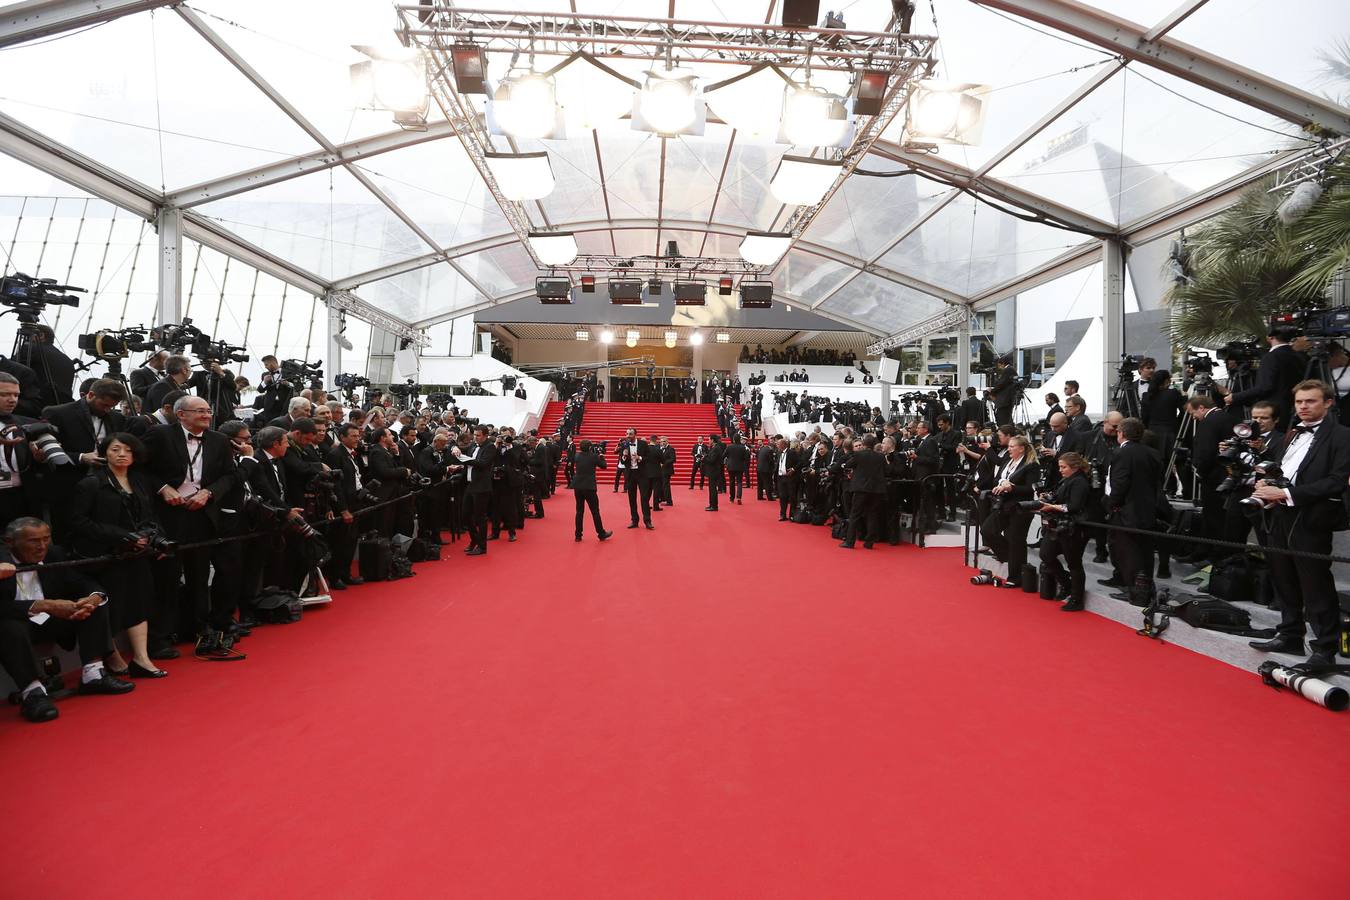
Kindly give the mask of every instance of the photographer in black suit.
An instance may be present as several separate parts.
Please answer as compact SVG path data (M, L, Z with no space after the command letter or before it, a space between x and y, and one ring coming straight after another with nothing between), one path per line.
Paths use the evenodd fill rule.
M756 452L756 490L757 500L776 499L774 470L776 461L775 449L772 441L764 440L759 446Z
M162 349L151 352L143 364L132 371L128 379L130 389L132 393L144 399L149 389L162 377L165 363L169 355L167 350Z
M467 482L465 497L468 508L468 528L471 540L470 547L465 551L468 556L486 555L487 529L487 519L492 498L493 484L492 472L497 462L497 449L488 436L488 427L480 424L474 427L474 446L467 454L456 447L451 450L458 462L452 471L465 470Z
M719 493L725 490L724 477L724 465L726 458L726 448L722 443L719 435L713 433L710 437L710 443L701 463L702 469L707 478L709 494L709 503L704 511L718 511Z
M48 406L69 403L73 400L72 389L75 378L74 362L55 345L55 332L50 326L38 323L29 343L16 356L16 361L31 368L38 376L39 395L43 404Z
M959 405L960 422L973 422L982 427L987 420L987 404L978 398L974 387L966 387L966 396Z
M1008 576L1005 586L1010 588L1019 586L1027 555L1027 535L1033 516L1032 512L1021 507L1018 503L1034 499L1036 484L1041 474L1031 443L1024 435L1014 435L1008 442L1008 457L995 473L995 486L991 489L993 510L981 525L981 533L985 543L994 556L1008 565Z
M188 395L175 403L176 424L152 427L143 439L149 454L148 475L159 498L158 517L168 537L182 544L220 537L217 499L229 492L235 480L235 463L228 437L209 429L213 410L204 398ZM153 650L170 643L170 634L191 628L198 638L197 657L212 660L243 659L234 649L229 632L234 610L231 602L221 594L214 597L207 587L212 554L210 547L180 551L160 566L169 572L167 582L161 581L150 623L152 658L158 658ZM174 604L179 570L183 578L187 608L183 620L175 627Z
M1333 532L1344 527L1346 515L1342 500L1350 473L1350 429L1340 426L1330 414L1335 396L1334 388L1320 381L1308 380L1295 385L1292 402L1298 421L1272 455L1279 464L1282 477L1265 479L1254 489L1252 497L1269 505L1269 542L1272 549L1285 548L1321 554L1331 554ZM1340 635L1338 599L1330 562L1269 553L1267 557L1281 613L1281 621L1275 639L1250 645L1262 651L1302 654L1307 624L1313 629L1312 652L1305 665L1312 670L1326 670L1334 665Z
M798 472L801 462L799 452L791 447L786 439L779 438L775 474L780 510L779 521L789 521L796 510L798 487Z
M575 455L575 470L573 478L573 489L576 507L575 514L575 541L582 541L585 510L589 508L598 539L602 541L612 537L612 533L604 530L599 507L596 471L607 467L603 455L593 450L589 440L582 440Z
M365 486L364 459L360 453L362 427L349 422L342 425L337 429L338 444L326 455L329 468L342 473L339 483L340 506L339 520L330 527L328 537L331 557L325 571L330 587L361 584L365 579L351 575L361 524L356 515L367 504L362 496Z
M1293 410L1293 388L1302 381L1307 370L1307 360L1292 347L1291 342L1298 336L1298 328L1288 325L1274 325L1266 336L1271 350L1260 360L1255 382L1249 390L1226 395L1225 402L1240 417L1244 408L1260 400L1269 400L1277 405L1277 427L1284 430L1289 428Z
M1186 402L1186 411L1196 423L1192 444L1192 466L1199 480L1202 536L1211 539L1221 539L1224 532L1224 499L1216 489L1224 480L1226 471L1219 458L1220 444L1232 438L1234 422L1227 410L1219 408L1211 396L1199 393ZM1227 552L1202 545L1192 555L1178 561L1201 565L1214 558L1225 556Z
M1162 462L1157 453L1143 444L1144 426L1140 419L1130 417L1122 420L1116 430L1118 446L1110 465L1104 488L1109 523L1149 531L1156 529L1162 478ZM1153 537L1145 534L1113 531L1111 537L1112 554L1122 583L1131 594L1131 600L1135 605L1146 606L1152 592Z
M38 482L37 460L29 441L18 435L6 440L0 447L0 523L11 521L22 516L37 515L42 511L43 501ZM38 421L29 417L15 414L20 399L20 387L17 379L8 373L0 372L0 429L31 424Z
M1049 502L1042 502L1038 511L1043 516L1042 539L1039 550L1042 578L1051 580L1056 586L1055 598L1067 600L1061 608L1065 611L1082 611L1085 607L1085 573L1081 562L1088 535L1081 525L1088 513L1091 490L1088 475L1089 463L1077 452L1065 451L1055 460L1046 464L1055 466L1060 477ZM1064 558L1064 566L1060 565L1059 556Z
M1012 413L1016 400L1017 388L1015 384L1016 374L1007 358L1001 356L996 362L996 369L986 394L994 401L996 424L1003 425L1012 423Z
M848 549L853 549L859 533L863 533L864 549L872 549L874 542L885 537L882 527L882 508L887 488L885 458L875 450L876 435L868 434L862 437L860 445L855 445L854 453L842 463L843 468L851 473L848 491L851 503L846 536L839 546Z
M111 379L99 379L92 384L86 396L78 400L43 409L43 418L57 428L61 446L74 465L50 467L46 481L48 497L54 521L53 530L60 544L68 544L72 536L69 532L68 515L76 483L103 465L96 448L112 433L126 431L126 419L115 407L126 397L125 387L119 382Z
M670 444L667 437L663 435L660 440L660 446L662 469L662 475L660 485L662 493L662 500L668 505L673 506L673 496L671 485L675 469L677 454L676 448Z

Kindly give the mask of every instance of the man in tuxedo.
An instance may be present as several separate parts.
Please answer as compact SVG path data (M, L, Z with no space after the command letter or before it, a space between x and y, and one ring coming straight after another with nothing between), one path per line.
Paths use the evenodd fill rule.
M618 443L616 449L616 457L617 461L614 484L614 492L619 492L621 480L629 476L627 465L630 455L629 450L636 441L636 429L628 428L624 437Z
M757 500L776 499L774 482L775 478L776 454L773 442L766 439L758 447L756 453L756 488Z
M1285 430L1289 428L1293 410L1293 388L1302 381L1307 370L1307 360L1292 347L1290 342L1297 336L1297 328L1285 325L1275 325L1266 336L1271 350L1261 359L1253 386L1247 390L1226 395L1224 403L1240 416L1244 408L1259 400L1268 400L1276 404L1278 429Z
M673 494L671 488L671 482L674 473L677 456L677 451L669 442L667 436L662 435L660 439L660 446L662 469L662 476L660 484L663 502L673 507Z
M1158 454L1142 443L1144 428L1141 419L1130 417L1122 420L1116 430L1118 445L1106 479L1105 490L1110 523L1134 529L1151 530L1155 528L1162 480L1162 463ZM1152 590L1152 567L1153 539L1147 535L1116 531L1111 533L1111 545L1118 572L1135 605L1146 606Z
M639 499L641 507L641 523L648 529L654 529L651 520L651 482L643 474L644 461L652 454L652 448L647 441L636 438L634 429L630 429L628 443L621 448L619 456L620 464L626 469L625 482L630 512L630 528L637 528L639 524Z
M1068 452L1077 452L1076 434L1070 430L1068 418L1063 412L1052 414L1049 418L1048 429L1042 439L1038 458L1047 488L1053 488L1058 484L1060 476L1055 461L1062 454Z
M185 355L169 355L164 364L164 376L147 389L142 407L146 411L157 409L164 405L164 398L170 391L179 390L185 391L194 390L200 395L206 390L208 375L204 370L193 374L191 360Z
M5 548L0 551L0 665L20 689L22 715L30 721L43 723L60 715L46 694L35 659L33 644L55 642L68 649L77 647L82 665L80 692L86 694L121 694L133 690L135 685L112 676L104 667L103 658L113 651L107 596L82 568L42 568L17 573L16 568L61 560L60 551L51 551L51 533L46 523L37 518L21 517L7 524L4 534Z
M1345 526L1343 497L1350 474L1350 429L1340 426L1330 414L1335 397L1334 387L1318 380L1305 380L1293 388L1293 408L1298 421L1272 454L1288 484L1283 486L1265 479L1253 490L1253 499L1264 501L1271 510L1269 545L1272 550L1287 549L1330 555L1333 532ZM1271 553L1267 557L1282 617L1274 640L1250 644L1260 651L1302 654L1307 625L1313 629L1312 652L1304 666L1313 671L1324 671L1334 666L1339 640L1339 602L1330 562Z
M337 584L354 585L364 583L363 579L351 574L360 528L357 514L366 504L361 497L365 484L365 461L361 451L361 426L346 422L337 429L337 445L328 452L326 461L329 467L342 473L339 483L340 508L339 519L330 529L329 538L331 557L324 574L332 587Z
M286 414L277 417L267 422L268 425L279 427L286 431L291 431L296 420L302 418L311 418L312 410L312 402L306 397L295 397L290 402Z
M20 436L6 441L0 448L0 524L23 516L40 515L42 508L42 497L38 490L36 463L37 459L29 442ZM15 414L20 396L20 386L17 379L8 373L0 372L0 430L14 426L21 426L34 423L35 419Z
M1076 434L1090 434L1094 427L1092 422L1086 414L1086 404L1083 398L1075 394L1065 398L1065 409L1069 430Z
M151 353L142 365L133 370L129 377L129 384L131 392L144 400L150 387L159 381L163 374L165 363L168 357L168 351L160 349Z
M1232 439L1234 422L1227 410L1217 407L1216 402L1209 394L1193 396L1186 404L1186 411L1195 423L1191 462L1199 483L1202 529L1202 537L1219 540L1223 536L1225 514L1224 499L1216 490L1226 477L1226 470L1219 460L1220 444ZM1228 555L1226 551L1202 545L1192 555L1179 561L1202 566L1214 558Z
M42 400L38 376L31 368L17 361L0 355L0 371L14 377L20 385L20 398L17 408L18 414L38 419L45 404Z
M750 451L742 442L739 432L732 437L725 451L725 464L729 479L729 490L728 495L729 501L741 505L750 462Z
M114 379L99 379L92 384L86 396L78 400L44 409L41 416L57 429L61 446L72 461L72 465L50 467L47 479L47 493L54 521L54 529L58 542L64 544L69 542L68 515L76 483L104 464L96 449L104 438L114 433L126 430L126 420L116 407L126 396L125 387Z
M464 469L466 477L465 501L468 507L468 527L471 541L465 555L477 556L486 555L487 521L493 493L492 471L497 459L497 450L493 442L489 439L487 426L481 424L474 427L474 446L467 454L455 446L451 452L458 462L452 470Z
M712 434L710 438L710 443L701 463L702 469L707 478L709 494L709 503L704 511L718 511L719 494L725 490L723 471L727 452L726 448L722 443L720 435Z
M839 546L848 549L854 548L859 532L863 533L864 549L872 549L874 541L882 535L882 509L886 491L885 458L875 451L876 435L868 434L863 436L850 457L843 462L843 467L852 473L849 485L851 505L846 536Z
M219 499L230 491L236 477L234 458L228 437L209 429L213 410L205 399L188 394L175 404L176 423L150 428L144 439L149 458L148 471L159 500L159 516L167 536L181 544L220 537ZM184 633L189 626L198 637L196 652L198 658L223 661L245 658L233 648L233 637L229 634L234 610L232 600L220 594L213 598L207 586L212 555L209 547L178 551L161 566L167 573L150 618L151 646L159 648L167 647L175 630ZM184 581L185 616L176 629L173 609L179 573Z
M401 494L411 475L410 470L401 465L399 452L394 433L385 428L379 428L367 436L369 442L366 457L366 472L361 476L371 482L369 486L375 503L382 504ZM382 537L391 538L394 534L396 511L395 504L387 504L372 512L369 522Z
M593 449L589 440L581 440L574 458L573 491L576 505L575 516L575 542L582 541L585 510L589 508L598 539L602 541L612 537L612 533L605 530L602 521L599 506L596 473L597 469L606 468L606 463L602 454Z
M987 419L987 408L986 403L978 398L974 387L966 387L966 397L961 401L958 412L961 423L974 422L982 428Z
M786 439L780 438L778 442L775 475L780 511L779 521L789 521L795 512L798 483L798 470L800 466L800 452L792 448Z
M700 435L691 449L691 459L692 463L689 489L693 490L695 486L695 480L699 480L699 488L703 487L706 481L702 461L708 450L708 443L706 437Z

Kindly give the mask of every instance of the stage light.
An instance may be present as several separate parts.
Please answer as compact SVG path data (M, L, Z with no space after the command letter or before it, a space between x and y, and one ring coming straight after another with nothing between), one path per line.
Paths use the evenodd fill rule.
M729 276L721 276L718 281L718 293L722 296L728 296L732 293L733 285L733 278Z
M584 275L580 277L581 289L582 293L594 293L596 285L596 277L591 275Z
M856 95L854 100L853 111L855 115L877 116L881 111L889 81L889 73L882 70L863 70L858 74L856 82Z
M549 195L555 187L555 181L547 151L517 154L489 152L484 154L488 166L504 195L511 200L520 201L541 199Z
M729 333L725 332L717 332L715 336L716 343L722 344L729 343L730 339Z
M781 132L781 120L785 83L781 73L775 66L766 66L705 87L702 95L708 106L721 120L737 130L738 137L758 141L777 141Z
M572 303L571 292L571 283L567 278L554 276L539 276L536 280L536 294L541 303L547 305L566 305Z
M677 332L673 331L666 331L664 335L665 346L668 348L673 348L676 346L678 338Z
M528 237L531 248L544 266L559 266L571 264L578 256L578 248L573 232L531 232Z
M819 0L784 0L782 8L782 22L783 26L807 28L814 27L819 20Z
M784 155L770 183L771 193L783 203L792 206L812 206L819 203L829 189L835 182L843 166L842 162L791 155Z
M674 281L673 286L676 306L706 306L706 283L700 280L691 281Z
M627 347L632 348L636 346L640 337L640 333L636 330L631 329L626 332L626 338L625 342Z
M698 120L698 100L695 86L696 76L681 70L654 71L648 73L643 89L638 95L638 110L641 118L652 131L661 134L679 134L692 125Z
M983 95L988 90L988 86L972 84L953 84L936 81L921 81L916 87L910 99L908 129L912 134L936 141L954 144L970 144L978 142L982 130L985 105Z
M782 233L752 232L747 233L740 246L740 255L745 261L758 266L774 266L787 250L792 240L791 234Z
M589 341L591 336L589 329L576 329L575 334L576 340L581 341Z
M740 284L740 309L759 309L772 307L773 282L764 280L742 280Z
M786 141L796 146L835 146L844 143L849 138L850 122L844 98L820 88L804 85L796 85L786 90L783 113L783 136Z
M357 106L393 111L396 123L406 126L424 126L429 106L429 98L425 58L420 51L401 47L386 50L362 45L352 45L371 59L350 66L350 76Z
M486 94L487 61L484 48L477 45L457 45L451 48L452 68L457 89L461 94Z
M617 305L639 305L642 301L642 292L643 282L635 279L611 279L607 283L611 303Z
M606 329L600 333L600 341L605 344L613 343L614 337L613 331Z
M648 280L648 291L650 296L658 297L663 293L663 281L658 277L653 277Z
M493 118L500 129L513 137L525 139L540 139L553 134L557 128L558 111L555 102L554 84L551 78L537 73L527 73L504 78L493 93L491 107Z
M701 345L704 341L703 335L699 332L695 332L690 335L689 343L694 346Z

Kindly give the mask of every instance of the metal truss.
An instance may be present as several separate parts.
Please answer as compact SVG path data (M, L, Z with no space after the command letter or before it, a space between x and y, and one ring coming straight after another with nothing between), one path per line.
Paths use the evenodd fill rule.
M970 321L972 314L968 306L954 306L908 328L869 345L866 350L869 355L880 355L883 351L904 346L931 334L951 331Z
M351 313L375 327L379 328L396 337L410 340L420 346L430 345L430 338L425 332L397 318L390 315L348 291L337 290L324 293L321 298L328 307Z
M609 272L617 274L628 273L693 278L703 275L729 275L743 277L759 277L764 269L738 258L706 257L668 257L646 256L631 257L610 255L581 254L571 264L548 267L552 272Z
M1152 30L1072 0L973 0L978 4L1007 12L1083 39L1132 61L1141 62L1301 126L1313 125L1337 135L1350 135L1350 111L1332 101L1299 89L1196 48L1168 38L1165 32L1180 21L1175 12Z
M927 61L935 38L889 31L867 32L843 29L799 28L760 23L725 23L689 20L456 8L450 0L435 0L431 6L400 5L400 33L405 44L473 43L492 51L568 57L579 50L597 55L671 62L693 62L742 65L768 62L795 67L808 60L815 69L852 71L860 66L883 69Z
M104 23L125 16L160 7L175 5L181 0L100 0L94 3L87 0L29 0L0 8L0 49L76 29Z

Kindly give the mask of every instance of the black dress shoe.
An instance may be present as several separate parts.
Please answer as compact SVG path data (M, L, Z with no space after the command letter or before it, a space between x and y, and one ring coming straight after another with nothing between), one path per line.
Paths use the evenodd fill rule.
M135 689L135 685L131 682L120 680L105 672L98 680L87 682L82 682L78 689L80 694L122 694L127 693Z
M48 694L43 690L35 689L21 699L21 711L24 718L34 723L49 721L55 719L59 716L59 712Z
M575 538L575 542L581 542L582 540L582 535L580 534L576 534L574 540Z
M345 583L339 580L333 580L328 582L330 591L341 591L346 589Z
M241 614L238 621L240 625L246 628L255 628L263 623L252 614ZM348 578L343 580L343 583L348 585L361 582Z
M480 556L486 554L486 549L481 547L477 547L468 551L466 554L468 556Z
M707 506L706 508L705 506L705 511L718 511L718 508L713 506Z
M1092 558L1092 562L1102 564L1109 562L1109 558L1107 554L1103 553L1098 553Z
M1294 655L1301 655L1304 651L1304 643L1302 639L1278 636L1273 639L1265 641L1252 641L1248 643L1250 647L1262 652L1276 652Z
M785 521L788 521L787 517L780 516L777 520L781 522Z
M845 549L854 549L854 544L847 541L843 541L838 546Z
M654 526L650 523L645 523L644 527L648 530L654 530Z
M1311 653L1306 661L1297 665L1298 669L1311 673L1322 673L1332 671L1336 668L1337 664L1333 654L1319 651Z
M349 586L353 586L360 585L365 583L365 578L359 577L348 577L343 579L345 584Z
M169 673L165 670L157 669L146 669L134 661L129 664L128 670L130 678L142 678L157 679L167 677Z
M517 542L517 536L514 532L510 532L508 538L508 542Z
M1085 611L1085 606L1083 600L1072 600L1072 599L1060 606L1060 611L1070 612L1081 611Z
M163 645L149 650L148 655L152 660L166 660L179 658L181 654L178 649L170 645Z
M599 541L604 541L608 539L613 536L613 532L605 531L601 532L597 535Z
M1124 582L1113 576L1105 579L1097 579L1097 583L1109 587L1124 587L1126 586Z
M639 527L639 523L637 522L632 522L627 528L631 529L635 529Z

